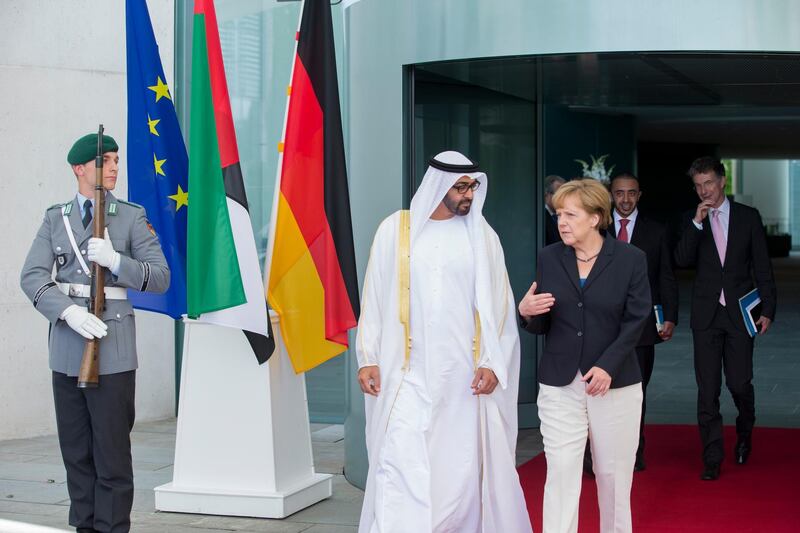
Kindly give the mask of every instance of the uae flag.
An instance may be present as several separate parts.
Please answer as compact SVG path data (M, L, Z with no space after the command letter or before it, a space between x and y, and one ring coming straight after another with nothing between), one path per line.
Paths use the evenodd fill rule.
M284 130L272 216L272 236L268 253L268 297L270 305L280 316L281 331L289 357L296 372L304 372L345 351L348 345L348 330L357 324L359 306L348 189L345 164L330 5L328 0L305 0L298 33Z
M227 88L213 0L194 0L194 12L189 143L189 198L187 240L187 315L200 321L243 330L260 364L266 361L274 350L274 340L271 335L263 284L240 163Z

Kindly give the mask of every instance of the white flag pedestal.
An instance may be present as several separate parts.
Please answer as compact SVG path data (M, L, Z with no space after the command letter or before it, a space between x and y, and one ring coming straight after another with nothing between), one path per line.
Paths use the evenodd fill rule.
M155 508L160 511L272 518L284 518L332 495L332 476L314 472L304 374L296 375L287 356L279 330L277 315L270 314L277 348L267 363L258 365L246 337L240 330L185 320L184 344L173 478L172 482L155 488Z

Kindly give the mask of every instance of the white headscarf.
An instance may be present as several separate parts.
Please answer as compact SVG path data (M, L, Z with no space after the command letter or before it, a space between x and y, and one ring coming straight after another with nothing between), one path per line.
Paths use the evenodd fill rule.
M412 199L410 208L411 216L411 243L412 249L416 238L420 233L432 214L440 204L452 186L463 176L480 181L481 185L474 193L470 211L467 215L468 225L472 227L471 220L482 220L481 212L485 199L488 185L486 175L476 171L477 165L462 154L454 151L445 151L436 155L432 161L442 167L452 167L457 170L448 171L429 166L418 189ZM458 171L457 167L464 167Z

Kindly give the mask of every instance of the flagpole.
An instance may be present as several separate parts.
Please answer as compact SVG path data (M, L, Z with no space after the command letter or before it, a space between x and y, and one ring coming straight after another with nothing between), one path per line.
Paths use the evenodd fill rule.
M270 235L268 240L265 266L264 283L268 301L269 301L269 285L274 248L278 209L280 201L281 179L283 168L284 150L289 111L291 100L291 88L294 81L294 74L297 57L299 41L299 35L305 4L305 0L301 1L300 14L295 35L295 44L290 73L290 83L287 89L287 96L282 131L279 144L279 152L272 207L270 215Z

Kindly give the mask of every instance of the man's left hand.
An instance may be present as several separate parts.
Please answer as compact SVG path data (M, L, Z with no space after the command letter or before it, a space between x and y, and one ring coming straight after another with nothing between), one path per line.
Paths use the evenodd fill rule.
M666 341L671 339L674 333L675 323L670 321L665 321L663 325L663 329L659 332L659 336L660 336L662 340Z
M494 372L488 368L481 367L477 369L471 387L473 390L473 395L487 394L491 394L498 384L498 380Z
M96 238L90 238L88 242L87 251L87 258L91 261L96 263L102 266L113 270L114 265L119 263L119 253L115 251L111 242L107 228L104 239Z
M765 334L769 328L771 324L772 320L767 317L762 315L755 323L759 330L759 334Z

